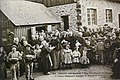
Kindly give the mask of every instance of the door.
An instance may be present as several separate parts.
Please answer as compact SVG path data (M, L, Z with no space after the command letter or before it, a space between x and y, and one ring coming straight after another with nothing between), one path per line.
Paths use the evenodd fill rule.
M63 16L61 17L64 24L64 30L67 31L65 30L69 29L69 16L67 15L65 16Z
M47 26L43 26L39 27L36 27L36 31L41 32L42 30L46 31L47 30Z
M27 30L27 36L28 40L31 40L31 28Z

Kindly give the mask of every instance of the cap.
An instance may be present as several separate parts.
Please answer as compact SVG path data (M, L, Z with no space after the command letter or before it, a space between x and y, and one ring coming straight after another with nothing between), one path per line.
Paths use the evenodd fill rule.
M26 47L33 47L29 44L27 44Z
M17 46L16 45L12 45L12 48L17 48Z

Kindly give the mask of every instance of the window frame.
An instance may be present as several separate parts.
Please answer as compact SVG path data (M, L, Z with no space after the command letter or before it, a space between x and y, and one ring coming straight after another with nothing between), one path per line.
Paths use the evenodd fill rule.
M98 23L97 18L97 8L87 8L87 24L90 25L97 25L97 21ZM89 14L89 18L88 16ZM94 14L94 18L93 16ZM89 11L88 12L88 10L89 10ZM89 19L89 20L88 21L88 19Z
M113 9L109 8L106 8L105 11L105 22L108 23L113 23ZM109 16L108 14L110 13L112 15ZM107 12L107 11L111 11L111 12Z

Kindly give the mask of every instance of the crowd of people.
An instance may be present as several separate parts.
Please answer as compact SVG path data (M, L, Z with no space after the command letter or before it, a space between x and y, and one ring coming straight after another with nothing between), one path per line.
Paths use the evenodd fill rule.
M120 34L120 30L119 29L115 29L108 26L106 27L100 27L96 29L86 28L88 27L79 28L77 32L75 33L72 31L68 29L69 30L65 31L58 30L50 32L46 32L43 30L40 32L36 32L36 34L32 35L30 40L26 40L26 38L24 37L20 38L22 39L14 38L13 42L14 42L12 46L11 51L7 56L7 62L9 62L11 67L10 67L12 74L12 76L13 80L18 80L19 76L25 75L24 74L25 71L26 79L27 80L34 80L33 75L32 75L35 69L39 72L43 72L43 74L48 75L49 75L51 70L65 69L80 68L87 68L92 65L104 65L102 66L108 65L112 66L113 72L112 78L120 78ZM2 50L0 51L2 54L2 52L6 53Z

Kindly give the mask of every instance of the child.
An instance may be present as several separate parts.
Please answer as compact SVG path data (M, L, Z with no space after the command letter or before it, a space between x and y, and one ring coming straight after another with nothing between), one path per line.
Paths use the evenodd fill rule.
M40 46L37 44L36 43L34 51L36 59L37 67L37 68L40 72L42 70L41 63L41 56L40 55L41 51Z
M82 57L80 59L81 67L83 68L87 68L88 66L89 63L90 65L90 62L87 56L87 47L84 47Z
M76 39L75 47L79 48L81 45L81 43L77 40Z
M105 61L104 60L104 44L102 40L103 39L98 39L98 42L96 48L96 58L97 62L101 64L102 63L103 65Z
M72 50L71 50L69 45L66 45L65 49L63 51L64 59L64 63L66 66L66 68L72 68L71 66L72 60L72 56L71 58L72 52Z
M20 52L16 50L16 45L14 45L12 46L12 50L8 55L8 60L11 65L11 71L13 80L18 80L19 76L19 61L21 58Z
M78 67L78 65L80 62L80 60L79 60L81 56L81 54L78 50L79 47L75 47L77 48L73 51L72 55L73 59L73 63L75 64L75 67Z

